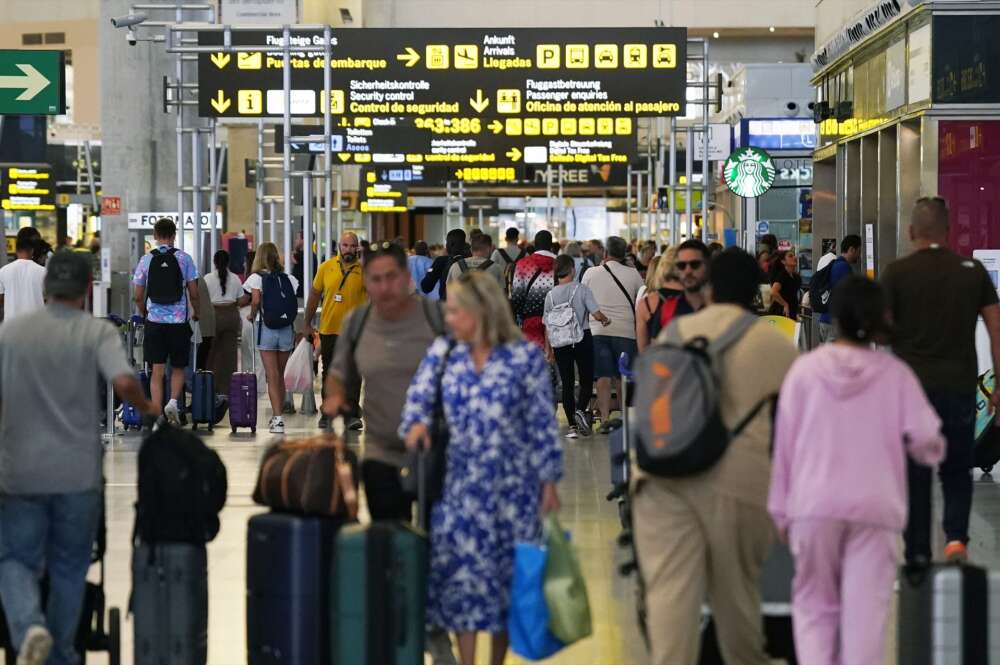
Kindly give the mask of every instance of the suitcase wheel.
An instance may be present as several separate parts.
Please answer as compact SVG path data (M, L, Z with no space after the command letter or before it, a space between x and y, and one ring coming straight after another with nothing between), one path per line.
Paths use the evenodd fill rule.
M256 427L251 427L251 433L254 434L256 433Z
M982 470L984 474L990 474L994 467L994 465L988 465L981 467L981 471Z
M232 434L234 434L237 432L237 428L234 424L231 428Z

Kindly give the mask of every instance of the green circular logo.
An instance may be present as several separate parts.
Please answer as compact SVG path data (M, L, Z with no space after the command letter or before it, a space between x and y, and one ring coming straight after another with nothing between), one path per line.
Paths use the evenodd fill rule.
M740 197L749 198L759 197L770 189L774 182L776 174L776 170L772 159L766 151L757 148L747 147L733 152L726 161L724 168L724 179L729 189Z

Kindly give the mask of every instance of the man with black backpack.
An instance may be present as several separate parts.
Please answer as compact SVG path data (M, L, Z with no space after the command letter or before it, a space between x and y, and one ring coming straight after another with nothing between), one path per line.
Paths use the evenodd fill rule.
M179 409L177 401L185 385L185 369L190 361L192 329L189 319L189 301L190 305L190 320L197 324L200 317L200 300L197 282L199 274L192 256L173 247L176 236L176 225L170 218L161 218L154 226L155 249L141 258L133 276L135 302L139 313L145 318L143 356L151 365L150 390L153 403L164 404L163 382L167 361L171 366L170 392L162 413L173 424L179 424Z
M506 292L506 283L503 269L489 257L492 249L492 239L489 235L481 233L472 237L470 241L472 256L468 258L461 257L453 262L449 271L447 280L449 284L457 279L462 274L471 270L477 270L487 272L495 278L502 289Z
M83 604L86 576L102 511L102 455L94 390L99 377L112 384L117 394L148 416L159 414L159 404L146 399L116 328L82 310L91 280L90 257L76 252L58 252L51 257L43 282L48 305L0 325L0 514L0 596L20 665L65 664L80 662L74 644ZM42 603L38 576L44 569L50 582L47 606Z
M839 282L853 273L854 267L860 259L862 241L860 235L852 234L844 237L840 246L840 255L825 265L820 267L811 279L809 291L810 302L814 313L820 313L819 326L819 339L822 344L834 341L835 337L835 331L830 310L830 297L834 289Z
M710 267L711 304L703 310L676 319L659 338L660 343L643 354L636 366L636 390L634 396L637 471L632 490L633 530L643 584L652 665L693 665L698 660L702 603L707 600L712 610L723 661L748 665L768 665L762 622L759 577L774 540L774 528L766 507L769 487L773 405L785 375L798 354L788 338L751 312L757 292L758 266L753 256L734 247L716 256Z
M519 233L519 229L515 227L511 227L506 230L504 246L496 248L491 257L493 262L501 266L504 275L505 283L505 291L509 296L510 286L512 282L516 263L525 257L525 250L518 245Z

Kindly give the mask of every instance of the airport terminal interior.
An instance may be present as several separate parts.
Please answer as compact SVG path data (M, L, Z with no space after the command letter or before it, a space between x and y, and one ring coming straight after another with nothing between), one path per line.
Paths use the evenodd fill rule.
M521 665L1000 665L1000 402L993 362L1000 362L1000 81L999 0L0 0L0 218L7 242L0 259L0 641L8 665Z

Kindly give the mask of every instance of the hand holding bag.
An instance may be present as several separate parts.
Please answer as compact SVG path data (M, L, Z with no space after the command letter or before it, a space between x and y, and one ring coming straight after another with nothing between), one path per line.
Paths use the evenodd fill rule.
M511 603L508 614L508 628L511 648L515 654L528 660L542 660L548 658L562 649L565 645L549 630L549 616L544 591L544 579L548 553L544 546L533 543L516 543L514 554L514 572L511 593Z
M567 645L571 644L592 635L592 623L585 581L582 575L578 559L573 549L568 536L561 526L556 516L552 514L546 518L545 533L548 555L545 571L544 592L549 615L548 627L557 638Z
M340 437L331 433L305 439L285 441L271 446L264 454L252 500L276 511L339 518L345 521L356 521L358 508L357 457L352 451L348 450Z
M304 338L299 343L288 360L284 374L284 381L286 390L292 393L303 393L312 388L314 379L313 370L313 349L310 341Z

